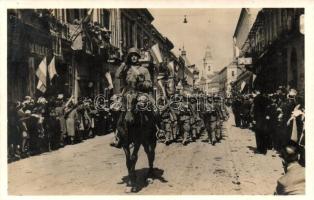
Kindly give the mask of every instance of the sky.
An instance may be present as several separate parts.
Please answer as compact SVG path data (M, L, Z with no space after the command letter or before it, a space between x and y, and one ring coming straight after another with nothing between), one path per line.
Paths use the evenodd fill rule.
M187 56L191 64L195 64L199 68L203 66L203 59L207 45L209 45L212 51L214 71L218 71L227 65L232 61L233 53L233 40L232 38L237 24L241 9L239 8L232 9L148 9L154 17L153 25L159 30L159 32L169 39L175 46L172 51L177 55L179 55L183 45L185 50L187 51ZM188 22L189 23L183 23L185 14Z

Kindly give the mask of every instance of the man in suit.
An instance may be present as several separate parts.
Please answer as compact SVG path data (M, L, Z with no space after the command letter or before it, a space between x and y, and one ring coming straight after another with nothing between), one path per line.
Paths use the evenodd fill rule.
M298 144L292 141L290 141L288 145L283 149L282 154L283 162L285 173L283 176L278 179L275 194L278 195L304 195L305 193L305 168L300 165L298 161L299 153L299 148Z
M268 104L267 103L267 99L264 92L260 93L259 91L256 91L255 94L256 95L253 102L254 105L253 110L254 119L255 123L255 127L256 147L256 151L257 153L266 154L267 152L267 130L265 129L266 125L266 109Z

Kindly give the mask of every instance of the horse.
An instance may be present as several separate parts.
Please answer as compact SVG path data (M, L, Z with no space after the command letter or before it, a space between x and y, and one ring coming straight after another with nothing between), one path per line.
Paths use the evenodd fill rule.
M122 131L124 131L124 137L122 140L122 147L124 151L126 158L126 164L128 172L128 177L126 191L127 193L132 192L138 192L138 188L136 182L136 174L135 169L136 163L138 159L138 151L142 145L143 147L148 159L149 168L148 172L146 176L146 180L151 183L154 176L153 170L155 157L155 151L157 140L156 133L158 129L156 126L156 121L154 120L153 111L145 109L140 109L144 107L141 100L141 97L145 99L146 95L140 95L137 99L136 109L133 112L134 119L133 123L129 124L125 123Z

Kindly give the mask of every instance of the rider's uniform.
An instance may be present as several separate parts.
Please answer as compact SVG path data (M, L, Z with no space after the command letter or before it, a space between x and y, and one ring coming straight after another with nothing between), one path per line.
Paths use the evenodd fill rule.
M147 68L143 66L139 63L132 63L124 64L123 62L121 73L118 77L122 78L125 83L125 88L124 86L122 97L123 95L123 111L120 116L118 120L117 125L118 132L117 137L124 139L126 139L127 131L127 126L134 123L134 112L136 107L137 99L140 93L148 97L149 101L148 103L151 105L154 105L154 101L151 95L148 94L152 87L152 83L151 76ZM140 56L135 50L128 53L128 58L132 53ZM153 109L150 105L149 109ZM155 113L153 112L146 112L149 113Z

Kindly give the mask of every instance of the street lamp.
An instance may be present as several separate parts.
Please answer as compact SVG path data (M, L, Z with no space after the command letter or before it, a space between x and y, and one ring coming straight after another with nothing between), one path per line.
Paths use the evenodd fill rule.
M185 14L184 16L184 20L183 23L187 23L187 19Z

